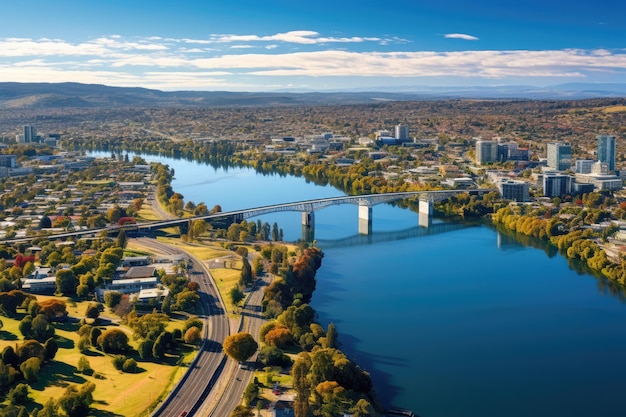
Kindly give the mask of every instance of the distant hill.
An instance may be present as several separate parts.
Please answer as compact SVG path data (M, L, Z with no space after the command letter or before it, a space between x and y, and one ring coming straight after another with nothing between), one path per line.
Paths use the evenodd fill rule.
M541 88L522 86L490 87L430 87L398 88L382 87L376 91L296 92L292 91L274 92L180 91L170 92L141 88L114 87L94 84L66 83L10 83L0 83L0 109L14 109L61 108L76 107L81 108L98 107L102 108L121 107L190 107L276 106L352 104L377 103L383 101L427 100L444 99L578 99L608 97L626 97L626 84L566 84Z

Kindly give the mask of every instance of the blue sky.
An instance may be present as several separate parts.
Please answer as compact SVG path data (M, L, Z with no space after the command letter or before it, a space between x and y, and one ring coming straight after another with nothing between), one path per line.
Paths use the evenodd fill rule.
M272 91L277 90L416 89L435 86L520 85L543 86L565 83L626 83L626 5L621 0L526 0L477 0L473 2L456 0L318 1L248 0L163 1L125 0L0 0L0 81L33 82L77 82L174 90Z

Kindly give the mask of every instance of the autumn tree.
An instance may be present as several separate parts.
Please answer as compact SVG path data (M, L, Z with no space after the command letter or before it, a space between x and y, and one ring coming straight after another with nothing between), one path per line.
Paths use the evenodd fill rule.
M224 352L231 358L239 362L243 362L250 358L256 351L258 347L258 344L250 334L245 332L240 332L226 337L223 344Z

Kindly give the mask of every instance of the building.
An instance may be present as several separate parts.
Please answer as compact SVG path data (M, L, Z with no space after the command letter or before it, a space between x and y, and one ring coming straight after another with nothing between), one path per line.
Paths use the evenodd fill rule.
M544 196L549 197L560 197L569 194L571 194L573 181L572 177L568 175L559 174L554 172L546 172L543 176L543 184Z
M24 143L29 143L36 142L36 129L31 125L24 125L23 128L24 139Z
M616 149L616 140L615 136L609 135L597 135L598 145L597 154L599 162L605 162L609 164L609 171L615 171Z
M486 141L480 140L476 142L476 162L481 165L491 162L496 162L498 154L498 147L497 142L493 141Z
M497 186L503 199L511 200L518 202L526 202L530 200L529 195L529 184L523 181L503 179L497 183Z
M409 127L410 126L406 125L399 124L395 126L395 138L398 140L402 141L406 141L410 140L409 135Z
M575 172L581 174L588 174L592 172L592 167L595 162L596 161L590 160L585 159L583 160L576 160L575 165Z
M566 170L570 168L572 159L571 145L562 143L548 143L547 148L547 166L553 169L560 171Z
M5 168L16 168L16 162L17 158L16 155L2 154L0 154L0 167Z

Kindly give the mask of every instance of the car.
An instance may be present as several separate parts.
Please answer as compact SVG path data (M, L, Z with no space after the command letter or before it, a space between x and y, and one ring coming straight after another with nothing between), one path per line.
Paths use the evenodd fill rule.
M180 413L179 417L186 417L188 413L186 412L188 411L184 411Z
M247 370L250 368L245 364L239 364L239 369L243 370Z

